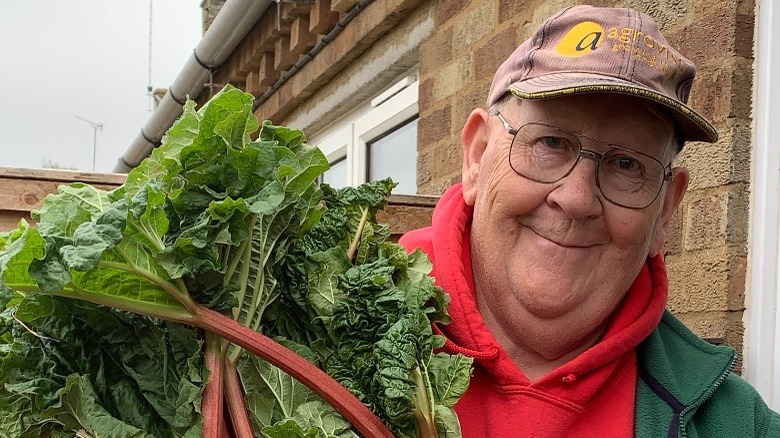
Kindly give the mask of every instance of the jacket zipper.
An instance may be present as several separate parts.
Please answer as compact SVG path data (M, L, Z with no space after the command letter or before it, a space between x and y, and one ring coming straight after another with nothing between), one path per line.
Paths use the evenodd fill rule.
M680 438L686 438L687 434L684 425L686 420L685 419L688 413L696 409L706 402L719 386L731 372L735 363L737 358L736 354L733 354L729 363L725 370L720 375L718 378L702 396L693 403L685 408L680 412L678 428Z

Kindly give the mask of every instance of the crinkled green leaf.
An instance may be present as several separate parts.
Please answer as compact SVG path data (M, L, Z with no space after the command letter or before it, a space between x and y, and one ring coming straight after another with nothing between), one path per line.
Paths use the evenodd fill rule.
M78 226L72 236L72 243L59 248L64 265L79 271L87 271L97 267L104 252L115 247L122 239L128 213L126 202L120 201L110 205L98 215L94 221L85 222Z
M0 320L13 336L5 339L0 352L0 407L11 399L16 407L15 423L3 421L0 413L0 436L45 436L56 431L81 430L91 431L97 436L130 436L171 437L198 436L200 432L199 396L202 389L200 347L194 330L177 324L170 325L144 317L114 311L102 306L34 294L20 301L15 308L5 311ZM139 430L146 432L137 436Z
M32 212L32 216L38 219L37 229L44 235L66 237L72 236L78 226L92 219L94 215L101 213L110 202L108 192L83 183L71 183L73 184L59 186L57 194L50 194L45 197L43 205L39 210Z
M434 408L434 423L439 437L458 437L463 436L458 418L454 408L441 405L436 405Z
M270 438L318 438L320 435L316 428L310 428L305 431L303 429L298 423L293 420L284 420L272 426L269 426L262 429L263 436Z
M437 403L447 407L453 407L457 401L467 390L471 373L472 359L459 355L454 356L443 354L437 354L432 357L428 365L428 368L433 377L433 388Z
M61 423L65 430L83 430L95 437L120 438L152 438L152 435L148 434L142 430L127 424L115 418L102 407L90 381L87 377L75 375L67 376L65 386L59 391L60 397L59 403L43 411L42 417L49 418Z
M308 428L316 428L319 433L318 436L323 436L329 438L358 438L358 436L352 429L351 424L340 416L332 407L320 400L316 400L303 404L297 408L295 418L298 423L303 425Z
M435 359L434 351L443 345L443 339L433 334L431 322L447 322L447 297L430 276L432 266L423 252L416 251L409 255L402 247L388 241L389 229L375 222L374 214L385 202L393 183L388 180L373 182L359 187L335 190L323 185L325 210L320 220L296 242L290 254L303 260L296 263L305 268L305 273L290 268L290 298L281 300L296 313L310 315L311 324L284 324L285 333L300 339L308 336L296 334L294 330L309 330L316 339L310 344L325 365L325 369L380 416L398 436L417 437L419 432L417 420L427 417L433 427L436 423L436 405L440 406L445 415L449 414L434 387L448 384L437 379L468 380L470 376L470 361L460 356L443 355L465 366L452 368L453 376L440 372L439 359ZM361 221L367 218L352 262L347 257L347 249L352 243ZM463 393L443 392L449 405ZM459 427L455 425L448 429L451 437L459 437ZM308 279L306 285L296 279L303 275ZM428 368L433 363L436 374ZM458 420L451 416L446 421Z
M295 152L297 151L297 148L304 144L306 138L302 131L289 129L279 126L274 126L269 120L263 123L259 138L261 141L265 141L277 143Z
M339 276L345 272L351 265L345 250L337 247L312 255L311 260L316 263L316 269L309 278L309 290L308 299L313 309L320 318L328 325L333 316L335 308L339 303L346 301L346 291L339 287Z
M302 384L269 363L255 356L243 355L237 367L244 386L251 389L246 392L245 402L251 418L258 430L294 416L297 408L306 403L316 399L316 395Z
M18 289L24 290L38 288L37 284L29 272L30 264L44 255L46 244L38 230L22 225L18 230L13 240L9 241L0 255L0 283L6 292L4 296L6 300L10 299L10 295L7 291Z
M34 229L21 222L17 230L0 234L0 436L70 436L78 430L96 436L200 437L200 401L205 371L199 332L158 318L187 321L196 301L233 316L242 324L273 336L330 373L387 422L398 436L418 437L418 421L430 421L452 438L461 434L452 407L468 383L469 362L461 357L432 355L444 340L432 333L431 322L447 323L447 297L429 277L431 266L422 251L409 255L390 239L390 227L376 222L375 213L385 206L394 183L387 179L337 190L315 182L329 164L320 150L307 144L303 132L264 122L260 129L252 109L254 97L228 85L198 111L189 100L180 118L163 137L163 144L130 173L124 184L110 193L81 183L61 187L34 215L40 221ZM357 436L349 424L305 387L262 360L231 347L224 354L237 362L251 420L265 436L344 438Z

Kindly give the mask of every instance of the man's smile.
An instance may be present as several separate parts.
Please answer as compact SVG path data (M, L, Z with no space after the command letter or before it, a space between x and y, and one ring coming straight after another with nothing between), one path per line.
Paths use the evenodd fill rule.
M588 249L600 245L597 241L591 237L586 238L574 237L559 237L556 232L546 229L526 225L522 225L522 227L527 229L543 241L561 248L570 249Z

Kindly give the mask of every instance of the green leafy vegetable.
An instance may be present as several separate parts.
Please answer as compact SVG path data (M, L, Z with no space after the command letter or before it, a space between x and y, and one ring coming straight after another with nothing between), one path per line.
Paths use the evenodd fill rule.
M389 239L389 227L376 222L375 213L383 208L394 184L389 179L337 191L315 181L329 166L321 151L306 144L302 132L265 123L261 127L252 113L252 96L228 86L199 110L188 100L182 115L148 159L130 173L125 184L109 192L78 183L60 187L35 214L36 228L22 221L17 229L0 234L0 436L37 437L83 436L100 437L190 437L223 435L281 437L390 437L390 432L407 437L461 436L453 406L469 385L470 360L435 352L444 342L431 331L432 322L447 323L447 296L432 283L430 263L422 252L409 253ZM227 407L231 420L222 417Z

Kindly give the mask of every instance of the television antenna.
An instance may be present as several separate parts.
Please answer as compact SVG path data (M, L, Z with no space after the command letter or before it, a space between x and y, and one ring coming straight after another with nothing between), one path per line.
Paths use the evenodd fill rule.
M153 38L152 40L153 18L153 0L149 0L149 7L148 52L148 72L147 95L150 97L148 111L152 111L154 107L155 96L152 83L152 46Z
M78 115L73 114L74 117L85 122L90 124L93 129L93 154L92 167L92 171L95 172L96 168L96 139L98 130L102 130L103 126L103 122L94 122Z

